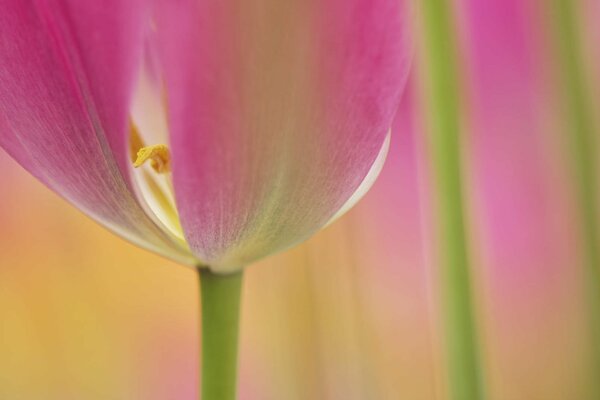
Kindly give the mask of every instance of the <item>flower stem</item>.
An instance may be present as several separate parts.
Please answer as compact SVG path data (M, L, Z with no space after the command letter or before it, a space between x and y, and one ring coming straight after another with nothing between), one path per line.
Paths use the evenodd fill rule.
M239 272L228 275L218 275L205 268L199 269L201 292L202 330L202 379L201 400L236 400L237 361L239 324L240 302L243 272Z
M461 102L456 43L449 0L421 0L421 20L424 43L423 82L427 107L428 145L432 165L435 218L438 228L441 298L449 382L450 398L454 400L480 400L485 398L482 380L478 339L473 305L464 204L461 170L461 146L460 123Z
M569 127L565 131L571 141L571 160L578 192L578 200L584 250L584 275L589 317L590 333L593 342L590 356L592 365L593 398L600 398L600 387L598 379L600 372L600 230L598 224L598 211L596 207L598 203L597 188L598 177L597 172L598 164L595 138L597 134L593 113L593 106L585 74L582 44L578 28L577 5L583 3L571 0L555 0L549 2L552 24L553 42L557 45L560 73L563 84L563 90Z

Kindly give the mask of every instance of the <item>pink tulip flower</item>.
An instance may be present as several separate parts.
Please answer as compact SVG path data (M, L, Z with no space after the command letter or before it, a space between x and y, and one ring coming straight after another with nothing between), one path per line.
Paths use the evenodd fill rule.
M228 0L162 1L0 0L0 146L30 173L95 220L134 243L185 264L209 266L215 273L233 272L254 261L305 240L354 205L374 181L386 157L391 125L405 81L409 60L406 42L406 13L400 0L258 0L239 2Z

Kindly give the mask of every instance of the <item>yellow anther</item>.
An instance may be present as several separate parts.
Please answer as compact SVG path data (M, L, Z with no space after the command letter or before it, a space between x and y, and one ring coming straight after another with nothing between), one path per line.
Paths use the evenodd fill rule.
M141 148L137 153L137 157L134 163L135 168L142 166L148 159L152 168L158 173L167 173L171 171L170 160L170 153L168 147L162 144L156 145Z

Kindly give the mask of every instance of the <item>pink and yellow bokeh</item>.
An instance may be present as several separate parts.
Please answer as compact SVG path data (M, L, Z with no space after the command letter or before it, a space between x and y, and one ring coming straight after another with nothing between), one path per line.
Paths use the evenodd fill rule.
M471 248L485 380L490 400L589 400L594 378L589 371L590 342L585 313L578 215L564 135L569 134L563 123L551 36L545 23L543 2L461 0L455 3L461 39L463 85L467 100L465 156ZM239 399L392 399L430 400L447 398L446 376L437 291L437 271L431 252L431 220L427 158L422 131L424 125L416 64L395 123L388 160L374 188L353 211L302 245L253 265L247 270L243 298ZM2 153L0 160L3 193L0 213L0 399L197 399L199 314L196 272L137 248L108 233L49 191ZM594 18L600 10L589 0L580 20L589 55L589 71L599 71L600 58L594 46L600 33ZM600 90L597 73L589 84Z

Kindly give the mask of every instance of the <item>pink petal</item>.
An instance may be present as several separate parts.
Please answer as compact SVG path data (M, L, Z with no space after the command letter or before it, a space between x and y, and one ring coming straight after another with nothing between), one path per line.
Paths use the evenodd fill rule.
M321 228L350 198L369 171L381 148L398 105L408 66L408 48L405 42L406 17L401 0L333 0L283 1L279 0L229 1L165 1L160 2L156 15L167 91L176 199L186 237L195 253L217 271L229 271L304 240Z
M133 197L124 177L127 160L129 127L128 116L129 99L140 50L142 3L138 1L42 1L2 0L0 4L0 119L0 146L37 178L92 217L123 236L141 245L180 259L179 252L146 215Z

